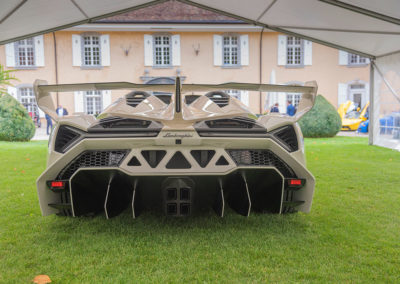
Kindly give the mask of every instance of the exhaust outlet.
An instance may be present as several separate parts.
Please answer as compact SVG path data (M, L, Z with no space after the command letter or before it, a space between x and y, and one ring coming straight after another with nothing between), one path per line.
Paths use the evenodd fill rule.
M173 216L177 217L188 216L192 214L193 212L194 185L195 185L192 179L188 178L167 178L162 184L163 205L165 214L169 216Z

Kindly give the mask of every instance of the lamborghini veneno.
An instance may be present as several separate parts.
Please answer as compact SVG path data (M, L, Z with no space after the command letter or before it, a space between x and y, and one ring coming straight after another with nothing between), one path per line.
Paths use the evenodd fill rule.
M144 210L157 210L171 216L186 216L212 208L222 217L226 206L247 217L251 211L281 213L301 211L308 212L311 206L315 182L314 177L306 168L302 133L296 121L312 108L317 90L316 82L308 82L303 86L291 86L260 84L228 83L217 85L182 84L178 77L175 85L148 85L123 82L82 84L49 85L44 81L36 80L34 90L39 107L57 122L49 141L47 168L37 181L38 193L42 215L56 214L70 216L85 216L103 212L108 219L127 209L131 210L133 218ZM91 115L81 114L62 117L57 116L53 102L51 92L64 92L92 90L110 90L125 89L128 93L116 101L95 118ZM302 97L295 116L291 117L283 114L269 114L258 117L238 100L224 92L231 89L252 91L301 93ZM160 92L172 94L161 98L157 96Z

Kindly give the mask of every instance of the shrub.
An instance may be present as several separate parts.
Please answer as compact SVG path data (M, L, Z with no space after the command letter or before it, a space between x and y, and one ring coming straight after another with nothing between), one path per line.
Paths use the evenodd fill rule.
M322 95L318 95L313 108L299 120L299 124L303 133L304 137L333 137L340 131L342 123L339 115L334 106L327 101Z
M29 141L34 135L35 131L35 127L33 122L26 109L16 100L11 96L7 94L0 94L0 141Z

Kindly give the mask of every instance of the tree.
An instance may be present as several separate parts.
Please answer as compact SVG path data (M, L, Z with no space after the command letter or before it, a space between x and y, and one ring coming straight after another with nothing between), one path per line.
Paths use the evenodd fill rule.
M13 86L11 83L12 80L19 80L11 73L17 70L5 70L4 66L0 64L0 94L7 93L7 87L9 86Z

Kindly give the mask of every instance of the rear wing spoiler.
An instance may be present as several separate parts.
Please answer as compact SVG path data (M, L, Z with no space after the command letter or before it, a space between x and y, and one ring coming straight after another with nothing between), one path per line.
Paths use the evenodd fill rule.
M296 114L294 118L297 120L312 108L314 104L317 91L317 85L315 81L306 82L304 86L294 85L257 84L247 83L202 84L180 84L180 78L177 76L175 84L159 84L155 85L147 84L139 84L127 82L82 83L80 84L68 84L48 85L46 81L40 80L36 80L34 84L34 90L37 103L40 109L46 113L57 122L59 118L56 112L56 107L51 96L50 92L69 92L78 91L101 90L113 90L120 89L149 91L173 93L173 100L175 103L175 111L180 113L182 97L181 93L202 92L206 92L216 90L239 90L265 92L272 92L281 93L281 95L286 95L283 93L301 93L302 97L298 106Z

